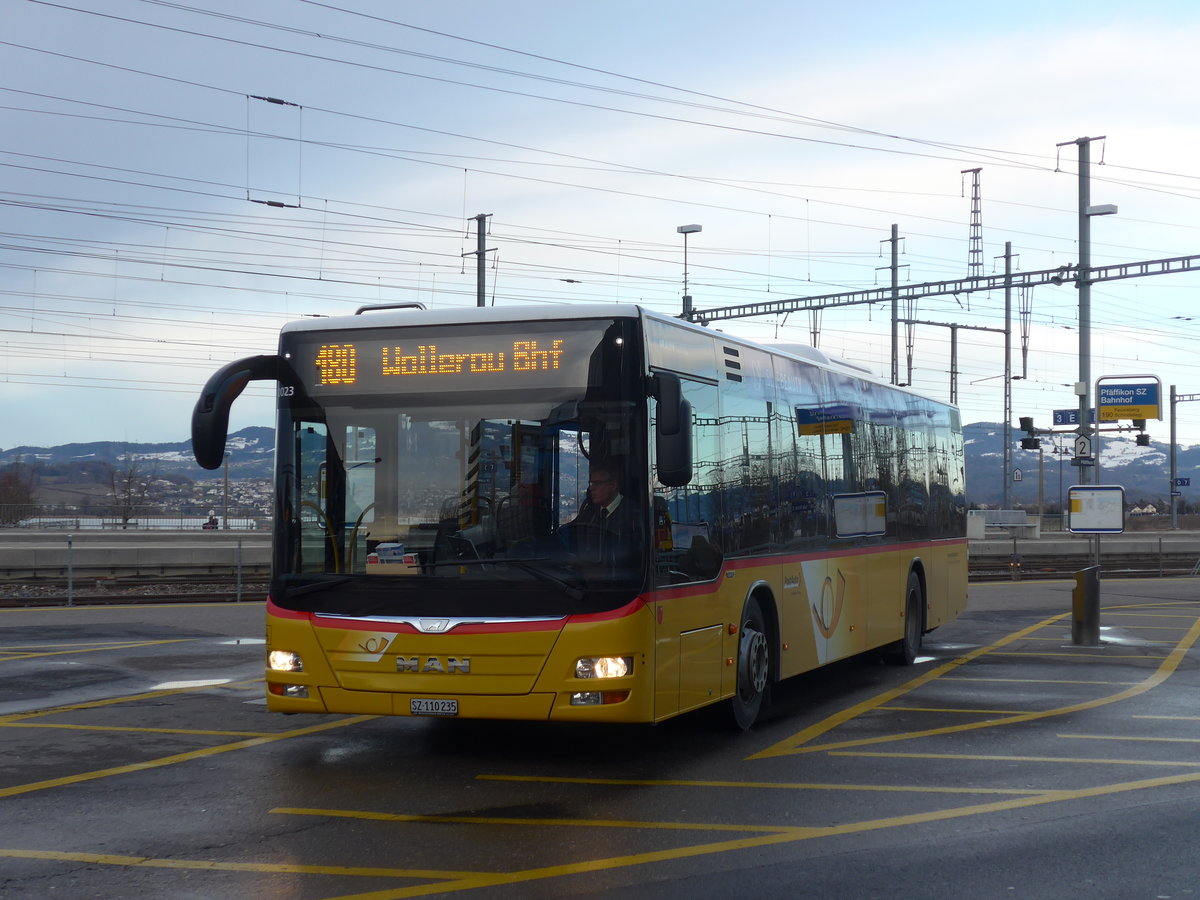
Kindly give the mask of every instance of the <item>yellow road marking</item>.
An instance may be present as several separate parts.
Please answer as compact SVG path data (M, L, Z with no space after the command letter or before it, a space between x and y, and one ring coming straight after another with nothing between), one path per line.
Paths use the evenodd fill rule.
M159 646L174 643L186 642L194 639L186 638L184 639L167 639L148 641L127 642L121 643L90 646L77 649L37 652L27 652L5 651L6 655L0 661L11 661L87 653L94 653L106 650L120 650Z
M923 713L976 714L1011 715L1019 714L1026 711L1024 710L953 708L886 705L878 708L885 711L918 712Z
M596 859L573 863L527 869L505 874L483 873L453 881L342 896L330 900L389 900L520 883L683 859L827 837L835 837L891 828L917 825L1127 792L1200 782L1200 772L1081 789L1048 791L1042 794L962 807L829 826L803 827L780 826L774 833L645 853Z
M237 750L246 749L274 742L334 729L370 720L376 716L362 715L318 724L273 735L256 737L227 744L185 752L142 762L128 764L0 789L0 798L14 796L126 774L153 769Z
M88 725L36 722L0 722L0 728L53 729L108 732L119 732L205 736L240 737L270 736L271 732L251 731L229 731L125 726Z
M443 870L409 869L365 867L328 866L285 863L246 863L199 860L164 859L113 854L29 850L0 848L0 858L29 859L144 868L180 869L285 874L307 874L370 877L389 877L431 879L471 877L480 873Z
M1064 645L1064 641L1070 641L1069 636L1065 633L1057 636L1045 637L1030 637L1025 639L1030 642L1039 642L1050 644ZM1161 646L1174 646L1174 640L1148 639L1137 639L1136 646L1156 647ZM1127 641L1123 639L1113 640L1102 635L1101 642L1107 646L1127 646ZM1169 630L1176 633L1179 629L1172 625L1170 628L1162 627L1155 627L1154 630ZM1121 629L1124 630L1133 630L1133 627ZM1110 654L1107 658L1113 658Z
M992 644L978 648L934 668L903 685L843 710L808 728L770 747L751 755L748 759L762 759L804 751L799 748L840 725L909 693L921 686L944 676L967 663L999 648L1010 644L1042 628L1065 619L1069 615L1065 613L1047 619L1000 639Z
M203 685L157 690L80 703L0 716L0 726L28 719L87 709L118 705L211 689L225 689L262 683L265 678L255 678L237 682L230 682L218 685Z
M927 759L932 760L1020 762L1081 764L1185 768L1200 768L1200 762L1110 759L1106 758L1080 758L1003 755L922 753L916 752L904 752L834 751L828 755L840 757L851 757L897 759Z
M0 646L0 652L24 652L32 650L51 650L65 647L80 648L94 647L99 648L105 648L120 647L131 643L130 639L122 640L96 641L81 641L59 642L41 644L25 643ZM182 640L188 639L154 639L155 641Z
M1131 653L1122 654L1114 652L1110 653L1069 652L1059 653L1031 651L1003 651L993 654L994 656L1005 657L1072 659L1095 659L1109 661L1126 659L1137 660L1166 660L1167 656Z
M535 827L584 827L634 829L766 833L779 833L781 827L746 824L638 821L633 820L579 819L558 818L546 819L511 817L424 815L349 810L294 808L281 807L270 810L276 814L315 816L401 823L498 825Z
M711 788L760 789L797 791L812 790L883 792L898 792L964 794L1000 794L1027 795L1038 791L1025 789L974 788L848 784L826 783L687 780L618 779L548 776L482 775L475 776L477 780L501 781L527 783L573 784L605 786L690 787Z
M875 710L970 661L1009 645L1042 627L1065 618L1067 614L1062 614L1014 633L986 647L981 648L935 668L906 684L848 708L748 758L762 759L776 756L825 751L936 736L1045 719L1116 703L1144 693L1163 683L1178 668L1189 650L1200 638L1200 617L1194 620L1192 626L1149 677L1111 695L1047 710L1030 712L973 722L909 732L809 746L809 742L867 711Z
M1025 678L1004 678L973 676L948 676L940 679L944 681L955 681L989 683L1026 684L1044 684L1114 686L1127 686L1141 683L1134 681L1083 680L1049 679Z
M1151 736L1133 736L1086 734L1060 734L1056 736L1063 739L1078 739L1110 741L1152 742L1167 743L1177 743L1200 744L1200 738L1161 737Z
M1051 790L1024 797L948 809L830 826L715 826L734 830L767 832L758 836L650 852L521 870L509 873L343 867L266 863L229 863L210 861L168 860L106 854L0 849L0 857L35 859L153 868L411 878L432 879L433 883L344 896L335 900L390 900L560 877L802 841L947 820L1200 781L1200 772L1071 790ZM356 818L390 821L462 821L464 817L434 817L373 813L351 813ZM512 820L519 824L596 824L573 820ZM714 826L686 823L687 829L714 830ZM473 822L488 825L500 820L479 817ZM648 827L647 823L634 823L634 827ZM321 815L338 811L318 811Z

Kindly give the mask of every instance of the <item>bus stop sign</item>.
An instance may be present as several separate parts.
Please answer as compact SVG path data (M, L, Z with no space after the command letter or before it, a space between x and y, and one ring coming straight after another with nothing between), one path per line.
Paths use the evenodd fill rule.
M1160 402L1160 388L1158 382L1130 383L1104 383L1097 383L1097 408L1100 422L1141 419L1161 419Z

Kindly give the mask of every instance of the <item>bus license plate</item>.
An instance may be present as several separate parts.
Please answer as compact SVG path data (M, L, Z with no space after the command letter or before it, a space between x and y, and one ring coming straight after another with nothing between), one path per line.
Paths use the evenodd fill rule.
M410 714L416 716L458 716L458 699L432 699L410 698Z

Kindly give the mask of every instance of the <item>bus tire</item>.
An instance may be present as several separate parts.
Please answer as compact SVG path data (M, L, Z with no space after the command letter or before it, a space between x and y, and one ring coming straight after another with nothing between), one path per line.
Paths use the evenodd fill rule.
M904 627L903 638L889 647L886 654L887 661L895 665L913 665L919 653L924 629L924 594L920 578L915 571L910 571L905 596Z
M737 680L736 691L731 701L734 722L740 730L748 730L755 722L765 704L771 669L771 653L769 635L760 605L756 598L751 597L746 602L741 619L737 660Z

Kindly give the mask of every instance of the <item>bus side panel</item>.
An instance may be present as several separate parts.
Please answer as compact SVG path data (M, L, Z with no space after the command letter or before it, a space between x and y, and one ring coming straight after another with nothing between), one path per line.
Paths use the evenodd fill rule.
M654 719L658 721L718 699L725 693L723 682L725 662L731 652L736 654L736 641L729 641L729 623L737 621L742 597L737 598L739 610L732 610L735 587L722 574L713 582L662 592L653 603L655 622L655 678Z
M780 677L785 678L813 669L819 665L819 653L824 650L820 633L814 624L814 610L820 612L825 577L816 577L816 570L811 563L797 561L783 565L782 584L779 607L781 649L779 663Z
M967 584L968 572L968 549L965 541L953 540L938 543L933 546L929 555L931 563L926 565L927 579L927 601L926 628L931 629L955 620L965 610L968 590Z
M909 575L917 558L922 557L925 561L927 571L936 572L938 567L936 560L925 557L922 549L915 549L911 546L899 545L877 558L875 583L877 594L872 599L871 615L868 630L868 636L865 649L879 649L901 639L904 635L905 623L906 593Z

